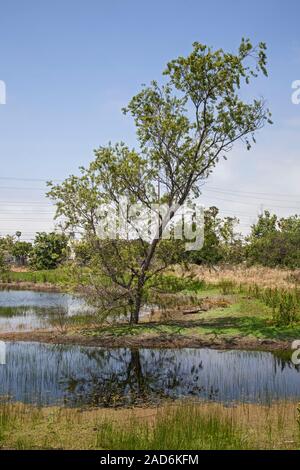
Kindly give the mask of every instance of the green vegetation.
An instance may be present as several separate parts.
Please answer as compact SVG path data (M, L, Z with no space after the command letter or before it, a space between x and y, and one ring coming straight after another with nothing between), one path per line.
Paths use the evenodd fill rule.
M30 265L33 269L40 270L47 270L54 269L68 259L69 251L69 239L65 234L53 232L48 233L44 232L39 232L37 233L33 244L20 240L21 232L16 232L16 236L7 236L3 238L0 238L0 271L4 266L8 271L8 267L13 264L17 266L26 266Z
M276 288L260 288L257 284L248 288L249 293L262 301L272 309L272 313L275 325L280 326L292 325L300 320L300 290L297 288L288 290Z
M198 280L187 278L180 278L173 275L158 275L150 281L147 285L148 289L155 288L159 291L166 293L176 293L184 291L188 292L192 292L196 293L208 287L203 280Z
M17 265L22 266L26 265L27 262L32 252L32 244L28 242L17 240L16 242L15 240L11 248L11 254L14 258Z
M36 235L33 249L30 256L30 262L33 267L38 270L50 270L59 266L63 261L67 260L68 254L68 239L66 235L58 233L53 232L49 233L41 232Z
M70 270L66 267L62 267L52 270L26 271L22 272L6 271L0 274L0 278L1 282L6 283L20 283L24 282L27 283L40 284L49 283L55 285L70 285Z
M0 404L0 448L7 449L102 449L108 450L123 449L191 450L216 449L299 449L299 425L297 421L297 404L281 402L268 406L240 404L228 408L212 403L187 403L163 406L159 408L141 408L110 410L106 409L98 409L88 410L51 407L40 408L18 404Z
M147 296L147 284L153 277L184 257L184 241L172 240L165 236L170 228L176 226L180 208L199 196L201 183L207 179L221 158L229 152L237 141L244 143L248 151L255 142L255 133L267 123L271 123L269 110L265 108L264 99L242 100L241 85L247 87L259 74L266 75L266 45L262 42L254 47L248 39L243 38L235 55L221 49L215 50L205 45L195 42L191 53L185 57L181 56L169 62L163 73L165 81L161 86L155 80L131 99L124 113L130 114L136 127L139 152L121 143L101 147L95 151L94 160L85 168L81 167L81 176L70 176L61 184L49 183L50 189L48 195L57 205L56 217L60 217L65 230L82 232L87 245L81 250L81 259L89 259L85 247L90 246L92 255L91 263L101 279L100 285L95 285L101 310L119 315L129 310L131 325L139 322L141 308ZM127 226L128 240L107 236L115 224L119 227L117 214L124 214L122 224ZM158 222L152 234L145 239L145 221L141 221L141 212L146 211ZM216 228L228 245L234 220L230 219ZM220 261L217 252L206 247L206 257L215 256L214 261ZM212 214L213 225L210 229L212 244L216 242L214 235L216 217ZM124 211L124 198L130 207ZM98 237L100 228L103 232L102 237Z
M279 219L275 214L271 214L269 211L265 211L264 214L260 215L256 224L253 225L249 238L248 236L245 256L249 263L256 263L271 267L280 266L294 268L300 267L300 217L296 215L286 218Z
M135 450L141 449L148 450L154 449L159 450L190 450L194 449L205 450L212 450L247 449L249 444L243 436L243 433L233 423L230 419L222 418L215 413L206 416L201 413L201 408L190 406L184 406L159 414L154 424L135 419L131 420L126 427L111 422L106 422L100 429L97 434L96 447L114 450L120 449Z
M138 336L158 337L167 340L173 341L176 346L176 341L182 338L194 338L198 340L203 340L207 342L212 341L233 340L268 340L291 341L300 336L300 323L296 324L281 326L277 326L273 319L272 310L261 302L257 300L245 299L239 297L233 301L231 306L224 308L216 308L206 312L195 314L187 319L181 317L168 320L163 320L155 322L142 322L138 325L119 324L115 324L111 326L104 326L86 328L87 324L82 328L81 333L88 336L99 336L112 338Z
M204 243L202 249L183 254L183 258L191 262L201 265L217 265L223 263L229 263L234 264L242 262L244 259L244 241L242 236L237 231L239 220L234 217L228 217L222 218L219 214L219 209L213 206L208 208L204 212Z

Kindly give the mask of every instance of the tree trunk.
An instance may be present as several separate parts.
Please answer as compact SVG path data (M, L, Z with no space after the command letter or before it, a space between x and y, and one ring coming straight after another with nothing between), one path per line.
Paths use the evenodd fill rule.
M164 219L160 224L158 231L157 237L154 238L151 244L146 258L142 266L142 270L138 280L135 299L134 302L134 308L131 314L130 321L131 324L138 324L139 320L139 315L142 302L143 295L143 291L147 273L159 242L161 240L163 231L167 224L174 216L180 204L173 210L171 210L171 206L169 212Z
M134 306L132 311L131 314L130 323L133 324L138 324L139 320L140 309L142 304L143 291L144 283L145 282L144 277L138 280L138 283L134 302Z

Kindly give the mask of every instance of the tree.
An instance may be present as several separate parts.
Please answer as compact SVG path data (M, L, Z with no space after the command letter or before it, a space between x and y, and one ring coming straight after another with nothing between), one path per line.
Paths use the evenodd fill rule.
M22 233L21 231L17 231L15 235L16 235L18 241L20 241L20 240Z
M54 269L60 264L67 259L68 251L68 237L63 234L53 232L49 233L43 232L38 232L35 238L34 244L31 256L31 263L34 268L38 270L49 269Z
M32 244L29 242L21 241L17 240L13 245L11 251L12 256L15 258L17 263L21 265L25 265L31 253L32 249Z
M136 125L139 150L129 149L124 143L102 147L95 151L95 158L87 169L82 168L82 177L72 176L60 185L50 184L49 196L57 202L57 217L62 216L67 226L77 231L79 226L89 237L94 238L95 248L99 256L99 267L103 278L107 278L107 292L99 291L103 300L105 296L114 308L121 302L130 306L130 323L137 323L148 280L173 262L172 256L159 258L158 253L165 244L163 234L185 202L200 195L201 184L207 179L220 159L225 158L235 142L242 141L248 150L255 141L254 133L270 120L270 114L262 100L254 99L250 104L240 99L240 87L247 84L260 73L266 75L266 47L263 42L254 48L249 40L243 39L236 54L225 52L221 49L215 51L204 45L194 42L192 53L186 57L180 57L168 63L164 72L167 82L161 86L155 81L135 95L123 112L131 114ZM153 204L167 203L168 209L164 215L159 214L159 223L155 235L145 243L138 229L133 243L116 240L98 240L97 235L97 224L101 223L101 219L97 219L97 207L102 203L111 203L119 209L125 196L131 204L140 204L151 210ZM127 223L136 231L136 218L127 216Z
M273 233L274 234L277 230L277 225L278 219L275 213L272 215L269 211L265 210L264 213L259 215L256 223L252 225L251 230L250 238L253 239L259 239Z
M251 233L247 240L246 254L247 260L250 264L262 264L266 266L273 267L279 266L286 267L295 268L300 266L300 219L297 215L286 218L277 219L279 218L275 215L266 210L263 214L259 215L258 220L251 228Z
M1 238L0 239L0 270L4 271L5 270L7 265L11 260L12 252L14 241L14 237L9 235L6 236Z
M0 245L0 273L5 271L6 270L5 261L4 254L2 249Z
M231 262L235 263L241 261L243 248L242 247L242 239L241 234L235 232L235 228L239 221L233 217L229 217L221 218L219 215L219 209L215 205L205 210L204 217L204 242L203 247L199 250L188 253L185 256L188 260L197 264L202 264L213 265L224 262Z

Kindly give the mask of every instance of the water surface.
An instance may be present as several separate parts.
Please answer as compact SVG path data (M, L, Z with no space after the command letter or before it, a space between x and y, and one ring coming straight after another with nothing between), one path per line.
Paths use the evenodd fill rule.
M40 328L46 328L51 326L51 322L54 318L78 314L82 314L89 309L82 298L68 294L49 292L44 292L16 290L0 290L0 332L17 331L27 331Z
M157 403L165 399L193 398L226 403L243 402L268 403L277 399L300 400L300 370L289 361L281 359L269 352L227 351L220 351L208 349L148 349L132 350L124 348L116 349L15 342L6 344L6 365L0 365L0 396L8 397L12 400L43 405L56 404L65 404L69 406L123 406L141 404Z

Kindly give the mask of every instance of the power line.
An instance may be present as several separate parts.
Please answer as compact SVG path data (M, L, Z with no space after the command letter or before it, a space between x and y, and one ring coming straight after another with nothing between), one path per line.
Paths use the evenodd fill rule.
M238 190L219 188L207 185L209 186L203 186L203 188L208 190L220 192L228 192L245 194L254 195L260 195L273 196L271 195L282 197L291 197L293 198L298 197L300 198L299 194L278 193L264 192L258 192L250 191Z
M1 218L1 214L14 214L19 215L17 214L24 215L30 215L41 214L50 215L54 216L55 212L45 211L32 211L28 210L24 211L17 211L9 210L11 211L2 210L0 207L0 216Z
M264 192L250 191L229 189L216 187L207 185L205 188L210 191L225 192L245 194L252 195L277 196L282 197L298 197L300 198L299 194L278 193ZM50 181L61 182L65 181L63 179L53 178L38 178L26 177L4 176L0 176L0 180L7 181L17 181L40 182L44 182L46 183ZM13 188L9 187L4 189L26 189L24 188ZM31 189L38 189L40 188L29 188Z
M229 191L215 190L207 188L203 191L206 191L219 194L223 194L231 196L238 196L239 198L239 195L233 191ZM261 196L257 196L248 194L243 194L242 197L244 198L257 199L262 200ZM282 199L267 198L265 197L263 199L264 201L291 202L289 201L282 201ZM300 204L299 202L294 201L292 201L297 203L295 204Z
M37 218L18 218L18 220L27 221L34 221L39 222L37 221L45 222L49 222L49 218L45 219ZM1 216L0 221L13 221L17 222L15 218L2 218Z
M0 200L0 204L11 205L25 205L23 204L33 205L37 204L38 205L53 206L56 204L46 203L48 202L36 201L12 201Z
M230 199L220 198L216 196L213 196L214 199L219 200L225 202L230 202L236 204L249 205L253 206L257 206L258 203L256 203L244 202L240 200L235 200L237 201ZM299 207L285 206L279 206L270 204L270 208L272 205L272 207L282 209L290 209L294 210L299 211ZM203 194L204 197L210 197L212 196L207 196Z

